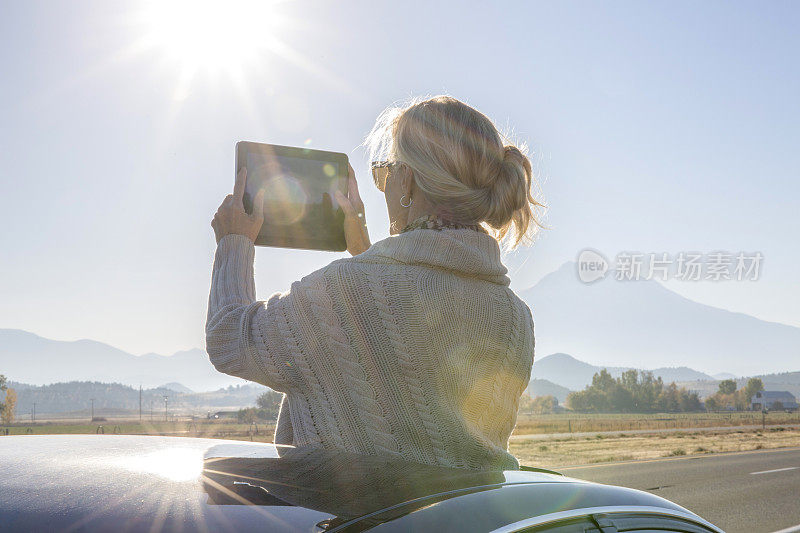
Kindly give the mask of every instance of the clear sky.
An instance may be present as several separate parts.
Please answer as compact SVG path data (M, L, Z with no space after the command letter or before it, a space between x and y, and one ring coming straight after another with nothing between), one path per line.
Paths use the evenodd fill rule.
M247 2L189 3L171 8L164 2L4 2L0 30L0 328L19 328L57 339L94 338L138 354L201 347L214 242L209 220L234 181L234 142L248 140L347 152L357 173L373 242L388 235L383 196L369 184L367 155L359 145L382 108L407 96L448 93L478 108L531 146L549 210L549 229L534 246L508 256L513 288L524 289L589 246L612 256L622 250L675 253L686 250L760 251L764 256L762 278L756 282L672 282L668 286L693 300L800 327L800 261L798 201L800 194L800 3L785 2L385 2L368 0L356 2L288 2L257 8ZM290 283L342 254L259 248L256 260L256 285L260 297L288 289Z

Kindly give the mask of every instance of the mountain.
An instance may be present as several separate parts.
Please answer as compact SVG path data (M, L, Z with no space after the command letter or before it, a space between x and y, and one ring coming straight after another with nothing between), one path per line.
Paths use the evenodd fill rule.
M782 383L796 385L800 385L800 370L795 372L787 372L772 374L753 376L761 379L765 383Z
M800 372L787 372L783 373L753 376L761 379L765 389L769 391L787 391L793 394L796 398L800 398ZM719 384L719 380L697 380L693 381L677 382L678 385L698 392L702 398L718 392ZM745 386L750 377L731 378L726 377L725 379L735 379L737 384L737 388L741 388Z
M716 380L736 379L737 376L733 374L726 372L723 372L715 374L712 377Z
M535 378L531 380L527 389L528 394L532 397L553 395L562 406L565 403L567 395L571 392L568 388L562 386L545 379L537 379Z
M584 284L577 277L575 263L569 262L543 278L534 287L517 292L531 308L536 326L537 353L563 352L620 367L630 366L653 367L667 361L676 366L688 366L706 372L726 371L741 376L784 371L797 364L800 359L800 328L761 320L742 313L735 313L692 301L671 291L655 281L617 281L611 276L591 284Z
M601 368L579 360L565 353L556 353L540 358L535 358L531 374L532 378L544 380L557 384L571 390L580 390L591 383L593 375L599 372ZM617 368L608 368L609 372L620 375L623 369Z
M17 417L22 418L30 415L32 406L35 402L37 415L47 416L52 415L90 417L93 404L95 416L134 416L138 414L139 406L139 388L115 383L75 381L38 386L10 381L9 386L17 391ZM230 410L253 406L258 396L269 389L256 383L226 387L212 392L198 393L183 393L161 387L142 390L142 412L145 418L163 419L165 412L164 396L168 399L166 411L171 414L191 414L203 416L209 411Z
M651 371L655 377L661 377L664 382L667 383L682 381L699 380L711 380L714 378L709 375L684 366L685 367L673 367L657 368Z
M10 329L0 329L0 372L10 380L38 385L69 381L90 381L122 383L138 388L140 384L146 388L153 388L169 382L179 383L193 390L213 390L230 385L245 383L245 381L222 374L212 366L204 350L194 349L178 352L170 356L151 354L137 356L100 342L90 340L62 341L47 339L26 331Z
M181 393L190 394L194 392L192 390L180 383L175 382L172 382L161 385L158 388L170 390Z
M581 390L591 383L594 374L605 368L613 377L618 377L631 367L603 367L590 364L579 360L565 353L556 353L540 358L536 358L533 365L531 376L535 379L545 380L571 390ZM711 376L686 367L680 367L674 368L667 367L650 370L655 377L661 377L666 384L675 381L712 380Z

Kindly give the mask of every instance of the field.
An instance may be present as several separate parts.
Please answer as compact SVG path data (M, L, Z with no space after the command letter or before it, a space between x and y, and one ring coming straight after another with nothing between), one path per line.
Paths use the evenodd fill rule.
M719 413L601 414L593 415L583 414L519 415L514 434L518 435L637 430L659 430L689 428L732 427L763 425L769 426L775 425L800 424L800 412L771 412L764 415L759 412L725 412Z
M614 415L520 415L517 426L510 442L510 450L523 464L551 468L562 466L659 458L663 457L800 446L800 413L769 413L762 418L761 413L694 413L690 414ZM60 420L20 423L0 428L0 435L53 434L119 434L185 436L271 442L274 430L273 422L242 424L233 419L179 419L168 422L120 418L90 423L86 420Z
M234 420L202 420L180 419L168 422L164 421L153 422L149 421L138 422L138 419L120 418L90 423L77 420L69 421L61 420L22 424L0 427L0 435L85 434L117 434L140 435L181 436L210 438L219 438L271 442L274 431L274 422L261 422L252 424L238 423Z
M567 437L547 439L518 439L510 442L510 451L525 465L557 469L562 466L580 465L609 462L643 460L667 457L779 448L800 446L800 430L795 428L787 429L781 425L764 430L702 431L686 433L673 432L654 434L635 434L599 435L582 437Z

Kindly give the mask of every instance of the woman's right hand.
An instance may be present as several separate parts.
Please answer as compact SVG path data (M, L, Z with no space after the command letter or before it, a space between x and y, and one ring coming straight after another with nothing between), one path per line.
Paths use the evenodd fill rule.
M336 191L335 196L337 201L342 208L345 216L344 223L344 230L347 246L347 250L354 256L359 254L368 249L371 245L369 237L365 218L363 202L360 197L354 171L351 165L349 165L348 190L348 194L346 198L340 191Z

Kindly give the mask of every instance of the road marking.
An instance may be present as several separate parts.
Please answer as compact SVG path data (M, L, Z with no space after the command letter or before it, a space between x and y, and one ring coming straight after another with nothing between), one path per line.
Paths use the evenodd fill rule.
M787 471L792 470L799 468L800 467L785 467L787 468L783 468L777 469L764 471L752 472L749 474L754 475L755 475L771 473Z
M793 533L800 532L800 524L797 525L777 531L773 532L774 533Z

